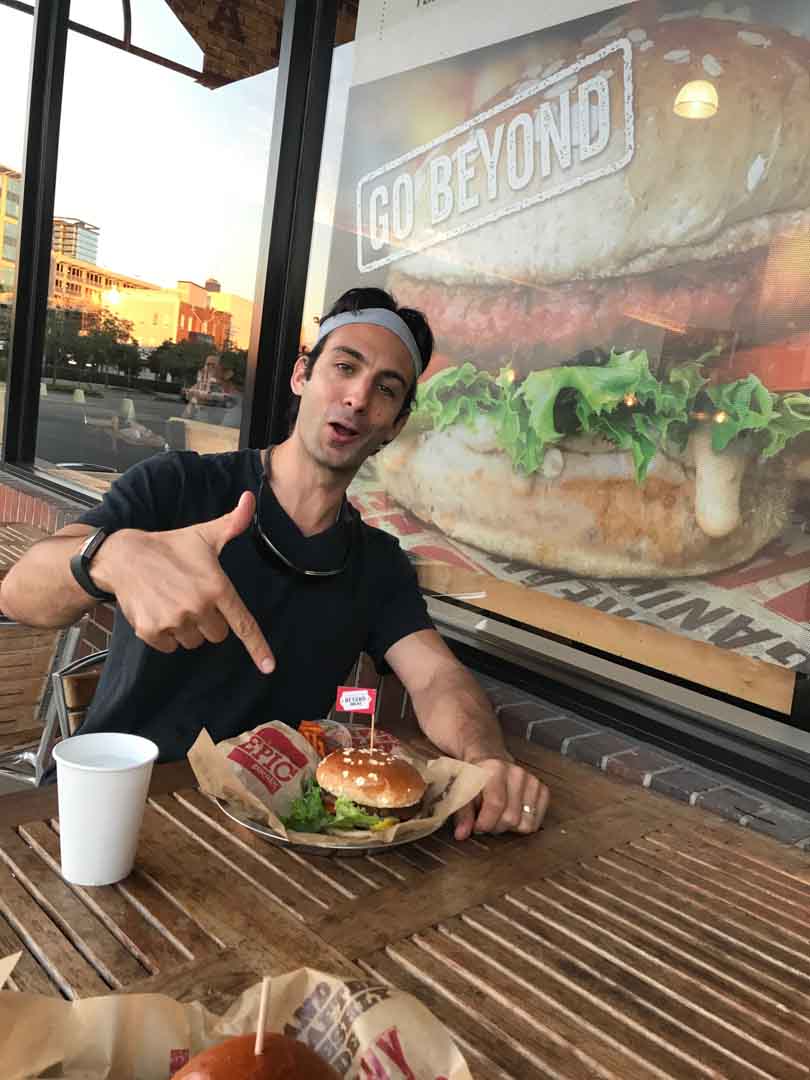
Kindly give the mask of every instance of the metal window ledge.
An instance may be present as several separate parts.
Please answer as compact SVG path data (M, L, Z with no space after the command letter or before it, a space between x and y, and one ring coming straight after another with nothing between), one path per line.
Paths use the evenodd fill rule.
M427 596L428 610L442 636L467 665L544 698L550 698L598 721L684 755L706 767L720 769L796 804L810 809L810 733L774 714L768 715L581 650L544 635L454 603Z

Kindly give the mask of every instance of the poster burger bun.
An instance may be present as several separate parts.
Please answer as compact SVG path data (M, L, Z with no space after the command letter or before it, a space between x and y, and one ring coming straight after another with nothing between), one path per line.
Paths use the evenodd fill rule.
M257 1056L254 1052L256 1033L230 1038L196 1055L173 1076L173 1080L338 1080L339 1074L308 1046L296 1040L277 1033L265 1033L263 1053Z
M783 30L730 20L687 18L639 23L631 14L616 18L550 64L543 63L500 91L480 108L479 115L610 43L621 39L632 44L633 157L623 168L578 187L574 183L598 163L615 161L625 144L622 53L614 53L542 91L538 98L520 102L477 123L493 148L498 128L503 124L494 195L480 154L472 159L468 195L488 216L563 182L569 190L446 240L393 264L388 282L401 302L416 305L427 314L440 353L489 355L496 371L508 351L519 373L522 363L557 362L586 347L613 339L633 322L631 311L649 306L679 322L699 326L732 326L731 317L761 281L750 278L773 237L810 226L810 172L803 133L810 107L810 42ZM576 86L596 73L606 78L610 92L610 141L596 157L579 160L578 117L571 119L571 162L566 169L552 150L548 176L536 165L526 186L516 192L508 181L506 144L509 121L566 97L572 110L578 109ZM676 116L672 107L679 89L690 80L709 80L717 88L718 114L704 123ZM428 221L431 159L454 151L456 143L432 150L416 172L416 223ZM440 228L445 234L470 223L457 197ZM686 269L655 279L644 275L677 267ZM760 259L739 259L754 251Z
M393 262L387 281L399 302L425 311L442 357L426 371L413 417L397 440L376 458L379 480L397 501L451 537L506 558L597 577L705 576L749 559L786 529L810 432L810 398L804 385L767 387L757 376L732 371L733 351L785 332L785 322L769 311L768 254L774 239L810 229L810 161L802 133L810 108L810 43L777 27L724 19L684 17L640 20L632 11L591 32L553 65L528 73L487 102L490 109L619 39L630 50L632 83L623 70L623 52L611 52L583 70L582 79L598 73L609 85L609 136L598 158L581 162L574 146L566 169L552 152L549 176L537 167L524 196L564 182L568 189ZM578 108L577 72L539 94L480 116L488 146L506 145L508 125L520 112L532 114L547 101L562 114L561 95ZM489 175L478 154L465 159L471 175L467 197L492 214L517 202L502 160ZM674 99L685 82L711 80L719 97L718 115L697 123L674 114ZM627 164L588 183L574 184L597 160L618 161L626 139L624 86L632 89L633 151ZM416 173L417 221L429 214L431 158L441 152L452 158L454 144L431 151ZM465 223L457 202L441 229L449 232ZM733 345L695 344L702 334Z

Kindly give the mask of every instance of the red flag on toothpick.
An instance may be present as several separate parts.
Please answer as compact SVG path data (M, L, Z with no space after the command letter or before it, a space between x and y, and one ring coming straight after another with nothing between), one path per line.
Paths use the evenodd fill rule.
M374 740L376 716L377 690L372 688L338 686L335 709L339 712L361 713L371 715L370 749L374 749Z

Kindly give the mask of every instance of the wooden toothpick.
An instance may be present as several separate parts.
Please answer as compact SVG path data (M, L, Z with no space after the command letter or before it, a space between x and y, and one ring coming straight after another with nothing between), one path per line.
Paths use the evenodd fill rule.
M371 719L370 740L370 750L373 751L374 747L375 726L377 709L377 699L376 697Z
M270 976L265 976L262 981L259 1013L254 1051L254 1056L263 1055L264 1033L269 998Z

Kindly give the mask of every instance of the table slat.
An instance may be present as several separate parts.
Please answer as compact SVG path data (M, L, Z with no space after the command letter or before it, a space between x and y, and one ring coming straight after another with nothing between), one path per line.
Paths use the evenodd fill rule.
M114 988L118 988L148 973L129 949L114 935L100 918L84 904L80 896L19 836L11 830L3 830L0 834L0 856L40 908L44 909L54 923L69 928L70 935L76 946L97 970L105 983Z
M21 954L9 983L9 988L23 992L54 996L59 994L59 987L49 978L47 973L30 951L24 942L5 918L0 914L0 956L5 957L20 952Z
M471 1016L470 1011L456 1004L442 993L409 971L384 952L371 955L359 963L362 970L377 979L417 997L448 1030L464 1056L476 1079L502 1080L524 1074L527 1067L526 1059L516 1053L511 1054L499 1047L500 1033L478 1022L478 1017ZM513 1072L506 1071L503 1065L505 1059L508 1066ZM493 1058L499 1059L502 1065L496 1064Z
M101 977L96 969L63 933L62 928L53 921L14 877L6 865L0 861L0 910L16 933L25 943L47 973L49 977L67 998L94 996L105 993L111 988Z
M327 940L354 959L383 948L387 944L485 901L527 881L538 879L551 870L570 861L573 852L608 851L617 844L640 837L654 825L667 822L672 808L656 801L642 807L638 801L629 800L597 811L589 817L570 823L566 830L553 829L526 837L489 858L487 873L482 873L478 860L472 859L467 864L448 866L425 875L423 881L412 884L404 904L400 888L396 887L374 893L364 901L362 921L356 918L356 904L343 904L315 924L315 929Z
M147 971L154 973L171 968L183 960L192 959L192 954L181 947L176 939L164 932L157 922L146 918L116 885L88 888L71 886L82 901L126 947ZM21 835L56 874L60 873L59 837L45 822L20 827ZM142 977L142 973L136 973L136 977Z
M677 1013L693 999L696 986L701 988L700 1008L708 1011L712 1019L707 1022L717 1041L731 1047L745 1042L750 1036L773 1046L785 1046L788 1053L796 1053L787 1044L796 1040L774 1026L746 1003L740 1001L733 986L726 984L718 987L688 955L677 954L654 933L628 919L625 912L617 912L615 902L603 895L595 895L581 879L562 875L546 883L542 890L536 890L536 904L551 907L572 933L578 933L592 941L602 943L626 970L642 970L649 992L659 986L671 999L670 1012ZM744 1048L743 1059L756 1062L760 1053L752 1044ZM699 1031L705 1024L693 1021Z

